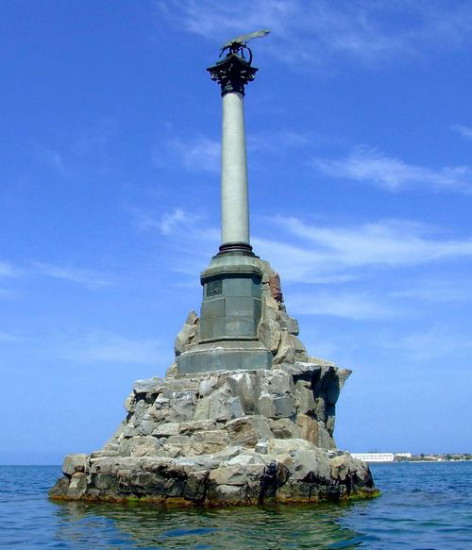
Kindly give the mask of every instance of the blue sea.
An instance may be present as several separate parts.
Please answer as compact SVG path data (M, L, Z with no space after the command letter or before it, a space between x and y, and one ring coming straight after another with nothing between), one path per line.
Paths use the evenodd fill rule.
M209 510L196 509L164 510L155 507L75 503L55 503L47 500L47 491L60 474L60 468L55 466L0 466L0 548L37 549L204 549L355 549L360 548L383 549L472 549L472 462L449 462L445 463L405 463L372 465L373 475L383 495L373 500L340 505L326 505L295 507L273 507Z

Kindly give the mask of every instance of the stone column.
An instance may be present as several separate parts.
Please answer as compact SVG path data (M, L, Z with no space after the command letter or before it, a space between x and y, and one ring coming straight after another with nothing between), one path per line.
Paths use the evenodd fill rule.
M212 67L208 69L212 79L220 83L223 107L222 142L221 199L221 252L233 250L245 250L250 253L248 187L243 98L245 93L245 85L254 79L257 69L239 55L232 53Z
M234 243L250 244L249 231L249 215L246 146L245 139L243 94L235 92L223 95L222 150L221 179L221 243L224 247Z
M209 266L201 275L201 283L203 287L203 296L200 319L200 335L198 344L177 357L177 372L181 375L207 371L245 369L250 370L271 368L273 354L258 340L258 330L262 308L262 272L259 260L252 251L249 238L249 219L247 171L243 101L245 85L253 79L257 69L236 53L231 53L209 69L212 79L220 84L223 101L221 199L222 239L218 254L213 257Z

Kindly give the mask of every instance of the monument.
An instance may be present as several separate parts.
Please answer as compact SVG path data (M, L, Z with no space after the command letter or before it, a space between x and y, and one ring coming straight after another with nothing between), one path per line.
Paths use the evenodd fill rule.
M102 450L89 454L68 454L63 463L63 475L49 493L52 499L108 501L135 500L148 503L213 506L269 503L302 503L376 496L377 492L367 464L336 448L334 437L335 406L342 386L352 371L339 368L331 362L309 356L298 337L298 322L287 314L278 274L254 253L250 244L248 190L243 101L247 84L253 80L258 69L252 65L252 53L247 44L248 39L268 35L266 30L233 39L223 46L219 61L207 70L221 88L223 109L221 188L221 246L200 279L204 291L200 317L192 310L175 341L175 360L164 377L137 381L125 403L127 416Z
M177 358L178 372L182 374L202 371L271 368L271 353L259 340L257 332L261 317L262 287L262 269L250 245L248 187L243 101L245 93L245 86L254 79L257 69L251 65L252 53L246 45L246 37L239 37L222 47L222 54L228 49L228 55L208 69L212 79L220 85L223 107L221 181L221 245L218 253L212 260L209 267L201 274L201 283L204 289L200 323L200 343ZM245 49L251 58L247 61L244 56ZM269 32L261 31L255 35Z

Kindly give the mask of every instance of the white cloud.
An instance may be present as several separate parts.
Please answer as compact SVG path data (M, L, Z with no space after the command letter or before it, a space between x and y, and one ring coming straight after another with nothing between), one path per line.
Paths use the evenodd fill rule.
M2 331L0 331L0 342L7 343L12 343L21 342L25 340L23 338L13 334Z
M5 262L0 262L0 277L13 277L18 276L19 272L19 271L10 264Z
M83 285L91 289L95 289L111 285L112 283L100 274L94 271L81 269L70 266L60 266L46 263L34 262L32 266L43 275Z
M460 134L463 137L467 139L472 139L472 128L466 126L460 125L454 125L450 128Z
M159 341L150 339L133 339L119 335L102 332L95 332L89 334L67 339L56 345L56 351L63 358L76 361L81 361L89 363L102 362L144 364L153 364L158 365L164 354L164 348Z
M161 217L141 211L135 211L136 223L139 229L144 230L150 230L157 229L160 234L173 241L182 241L185 243L190 243L190 247L195 248L191 241L203 241L212 242L219 237L220 232L217 228L206 225L205 216L199 213L191 213L180 207L177 207L172 210L164 213Z
M59 151L49 147L36 143L34 146L34 151L36 156L40 163L58 172L63 175L66 171L64 159L64 155Z
M420 186L437 190L447 190L468 193L472 192L472 170L467 166L447 167L436 170L425 167L408 164L399 159L388 156L374 149L361 146L357 148L346 157L339 159L317 159L311 164L325 174L334 177L369 183L390 191L399 191L413 187Z
M366 224L345 226L328 226L324 224L312 224L295 217L276 216L266 220L266 226L271 228L271 238L256 235L250 240L258 256L270 261L274 268L278 270L286 283L299 282L315 284L343 283L369 279L376 270L413 268L434 262L446 262L472 256L472 238L458 239L442 238L439 230L416 222L389 219ZM172 265L174 270L188 273L205 265L218 246L219 231L216 227L207 225L202 217L190 214L178 208L153 222L152 226L159 229L172 245L176 258ZM443 288L444 300L451 289ZM434 290L431 286L431 295Z
M188 138L174 137L162 143L153 149L152 156L153 161L156 166L164 166L170 164L177 165L191 172L206 172L212 174L219 174L221 165L221 142L202 135ZM272 153L276 152L279 157L289 149L298 148L305 146L313 141L308 135L287 130L282 130L278 132L259 132L246 135L246 143L249 154ZM252 160L257 163L257 156Z
M192 138L174 138L169 140L162 146L160 146L153 151L153 160L157 165L166 164L169 159L179 164L189 171L198 172L203 172L218 173L220 168L221 145L219 141L210 139L203 136L199 136Z
M426 303L452 303L463 304L472 300L472 295L469 290L469 280L461 280L456 277L454 279L448 280L434 279L414 281L409 281L408 288L391 293L394 298L407 299L412 298L416 300L420 300Z
M160 230L163 235L169 235L176 232L187 231L198 219L197 217L190 215L181 208L177 208L172 212L170 212L163 215L160 221L159 226Z
M412 58L435 49L439 50L459 48L471 42L470 32L472 28L472 8L468 2L456 2L453 10L445 1L430 2L419 0L404 0L400 2L367 2L363 0L342 0L335 3L328 0L241 0L235 4L213 0L165 0L156 3L162 15L176 27L220 43L240 34L242 29L270 28L273 34L256 45L259 52L264 51L292 64L328 63L332 64L341 60L369 63L395 58Z
M404 267L421 265L426 263L472 256L472 239L458 240L433 238L434 232L431 228L418 223L399 220L385 220L374 223L348 227L330 227L319 225L310 225L297 218L286 218L279 216L271 221L285 230L286 236L283 242L277 240L267 241L259 241L259 251L270 252L270 257L281 264L280 271L286 268L291 280L316 279L319 275L327 277L331 274L337 276L345 274L355 277L359 275L358 268L391 267ZM292 240L292 244L285 244L288 239ZM293 241L294 237L302 242Z
M195 277L195 273L199 273L208 263L210 259L218 249L220 236L220 230L213 226L207 225L205 216L198 213L191 213L182 208L178 207L165 213L161 216L138 211L134 212L138 229L149 231L156 231L165 238L166 247L170 256L167 261L172 271ZM174 284L182 284L175 281Z
M388 306L385 302L385 297L376 297L367 293L358 293L345 291L341 292L315 292L311 291L306 293L297 292L290 295L290 312L297 315L326 315L356 320L371 320L392 318L402 313L392 306Z
M386 349L394 350L397 354L401 352L416 360L427 361L435 358L447 356L451 357L464 356L468 356L472 347L472 338L467 334L462 334L446 325L436 324L428 329L421 331L412 332L394 337L386 337L377 340L377 344Z

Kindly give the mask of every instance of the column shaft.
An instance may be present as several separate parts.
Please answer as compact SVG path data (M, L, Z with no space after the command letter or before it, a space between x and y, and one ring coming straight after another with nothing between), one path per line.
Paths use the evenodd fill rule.
M222 153L221 199L222 233L221 238L222 244L233 243L249 243L249 222L248 189L244 117L243 94L235 92L223 94Z

